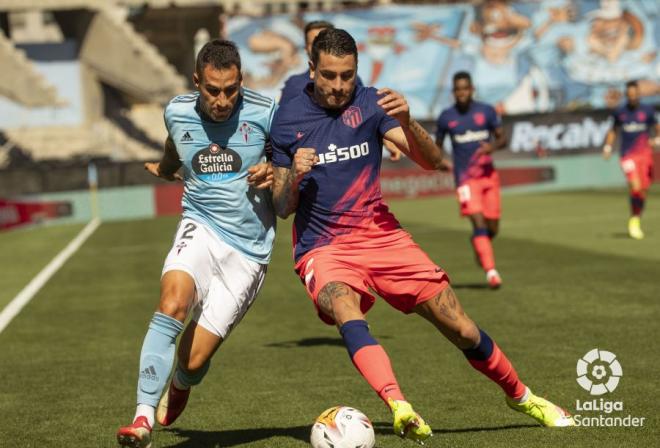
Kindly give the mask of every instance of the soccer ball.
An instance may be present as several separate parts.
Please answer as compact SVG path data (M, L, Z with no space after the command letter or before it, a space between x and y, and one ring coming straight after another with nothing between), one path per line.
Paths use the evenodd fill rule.
M365 414L358 410L350 407L342 406L336 406L325 411L317 418L312 428L310 441L313 448L373 448L375 444L375 436L372 424Z

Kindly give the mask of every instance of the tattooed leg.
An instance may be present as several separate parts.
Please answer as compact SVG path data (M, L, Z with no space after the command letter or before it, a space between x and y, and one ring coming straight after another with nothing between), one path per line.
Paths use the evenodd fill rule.
M346 284L341 282L330 282L322 288L317 297L317 303L322 312L332 317L339 326L350 320L355 320L364 319L364 316L360 309L360 295Z
M418 305L414 311L432 323L446 337L455 345L462 350L471 348L478 344L480 339L479 330L475 324L465 313L452 288L448 286L436 297Z

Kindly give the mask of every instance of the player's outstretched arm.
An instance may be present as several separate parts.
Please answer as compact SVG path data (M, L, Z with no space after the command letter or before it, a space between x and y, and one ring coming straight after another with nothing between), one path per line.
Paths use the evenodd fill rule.
M273 170L274 177L273 182L273 202L276 214L281 218L285 219L294 212L297 208L299 200L299 185L305 175L311 171L314 164L318 163L319 159L314 148L299 148L294 156L291 168L281 167L274 167Z
M434 142L430 136L422 126L410 117L409 107L404 97L400 94L388 88L378 90L378 95L384 95L378 102L388 115L398 120L401 127L392 128L384 134L384 139L392 143L424 169L431 170L445 170L450 167L445 159L443 152Z
M173 141L169 135L166 141L163 155L160 162L148 162L144 164L145 169L155 176L170 181L183 180L181 176L177 173L182 164L180 160Z

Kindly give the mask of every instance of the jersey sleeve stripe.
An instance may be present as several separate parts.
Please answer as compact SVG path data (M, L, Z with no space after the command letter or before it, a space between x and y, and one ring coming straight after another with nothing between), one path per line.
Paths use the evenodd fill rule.
M265 108L269 108L273 105L272 104L264 103L265 102L256 101L250 98L244 97L245 102L256 105L261 106Z
M197 100L198 96L197 94L190 94L186 95L180 95L175 97L170 101L173 103L182 103L193 102Z
M252 99L256 101L261 101L266 103L269 105L273 104L273 99L255 93L247 90L244 90L244 97Z

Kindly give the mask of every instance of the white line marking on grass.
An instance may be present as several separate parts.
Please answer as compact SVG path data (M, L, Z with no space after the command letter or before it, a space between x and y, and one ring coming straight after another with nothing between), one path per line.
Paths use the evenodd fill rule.
M24 287L0 313L0 333L7 327L14 317L18 315L22 309L38 292L49 280L83 244L93 233L100 225L100 220L95 218L86 225L81 231L59 254L55 256L47 266Z

